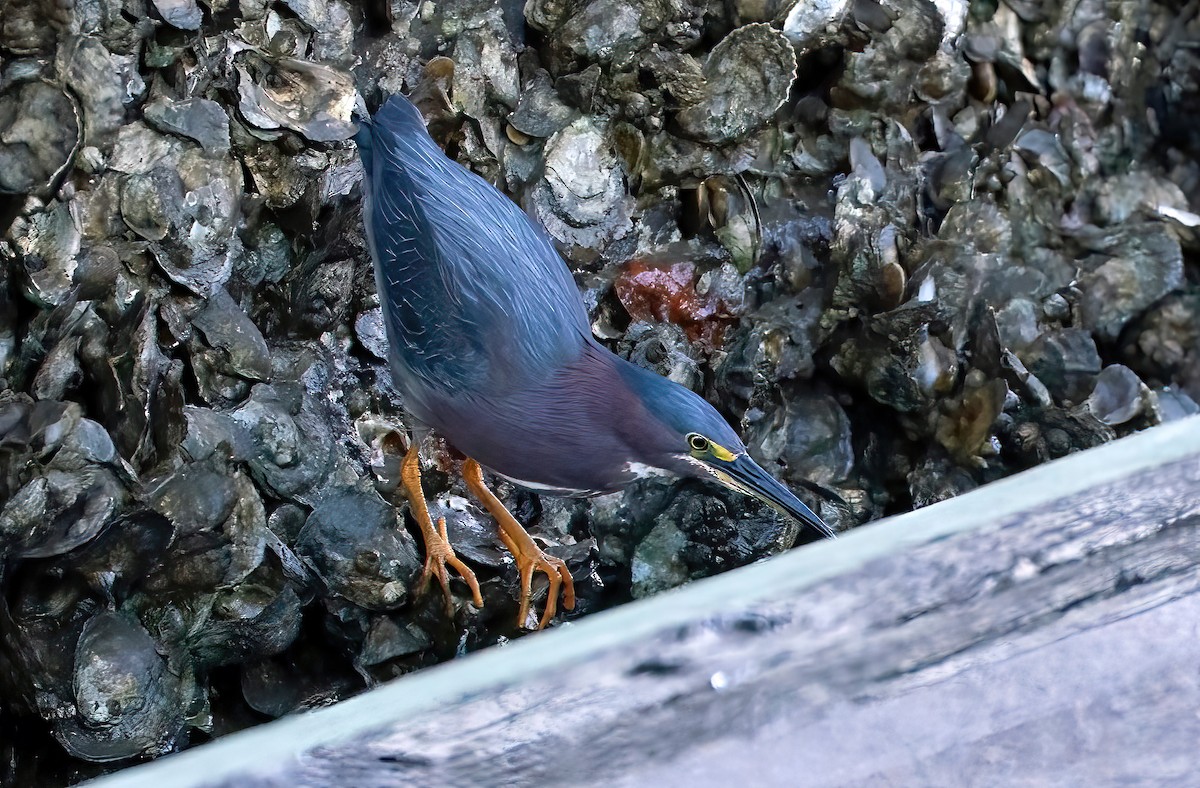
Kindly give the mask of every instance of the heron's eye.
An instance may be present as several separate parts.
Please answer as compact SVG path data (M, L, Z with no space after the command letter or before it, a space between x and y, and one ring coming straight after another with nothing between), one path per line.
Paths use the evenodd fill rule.
M710 447L710 441L703 436L697 433L692 433L687 436L688 446L693 452L702 453L707 452Z

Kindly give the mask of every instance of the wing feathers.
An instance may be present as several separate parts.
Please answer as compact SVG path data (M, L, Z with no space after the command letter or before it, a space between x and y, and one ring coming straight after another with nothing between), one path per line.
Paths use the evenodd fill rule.
M398 95L387 102L356 136L367 173L365 214L382 300L389 308L387 324L397 381L409 397L422 397L434 408L437 397L490 392L542 379L550 371L578 355L589 332L586 314L571 274L545 235L514 203L473 173L445 157L427 133L418 110Z

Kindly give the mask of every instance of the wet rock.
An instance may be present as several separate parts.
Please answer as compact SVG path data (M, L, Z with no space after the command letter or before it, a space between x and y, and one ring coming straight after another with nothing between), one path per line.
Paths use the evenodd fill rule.
M147 592L161 598L168 598L172 591L181 592L183 603L190 607L194 600L203 602L205 594L211 594L230 572L232 559L228 541L218 531L205 531L177 539L170 547L165 558L146 579L144 587ZM161 636L174 642L180 642L187 627L173 604L167 604L154 611L163 617L172 619L173 626L162 629Z
M314 401L294 385L282 384L271 386L260 384L253 387L249 401L231 413L234 422L249 435L251 454L247 457L253 474L269 490L282 497L308 501L322 481L326 480L335 461L329 427L321 417Z
M18 55L32 55L52 48L58 32L64 29L71 21L70 7L44 3L37 0L6 0L0 8L0 46Z
M64 91L47 82L35 80L5 86L0 92L0 194L21 195L35 193L45 196L54 188L69 162L71 156L80 142L81 120L78 109Z
M82 376L77 357L81 339L77 337L68 337L56 344L41 365L32 383L31 392L35 398L43 400L63 400L68 390L78 385Z
M270 354L264 338L259 330L223 287L215 290L205 301L204 306L191 320L192 324L202 332L207 343L224 354L221 365L227 373L255 380L269 380L271 373Z
M631 565L633 596L638 598L677 586L687 581L746 564L789 548L795 543L799 532L799 525L777 515L764 505L727 495L700 484L685 486L657 519L657 524L640 542L634 552ZM728 525L727 517L731 508L738 510L737 526Z
M113 347L97 347L89 360L89 374L101 384L109 430L123 455L131 458L131 462L140 469L148 469L168 460L177 452L186 428L183 420L182 361L168 359L158 344L158 309L152 304L140 310L131 310L119 334L112 339Z
M1116 225L1135 220L1139 214L1150 216L1177 217L1183 223L1189 223L1185 215L1190 213L1188 199L1177 183L1143 170L1136 170L1106 180L1097 189L1095 212L1095 220L1103 225Z
M294 657L285 656L252 661L243 666L241 673L241 690L248 705L260 713L273 717L278 717L293 711L326 705L361 688L361 679L356 676L351 679L328 660L322 658L321 650L311 644L302 644Z
M307 333L316 334L336 328L349 314L353 292L354 262L348 259L324 259L316 254L300 261L287 283L289 310L287 320L290 324L298 326Z
M1070 184L1072 167L1068 154L1055 134L1043 129L1028 129L1021 133L1014 144L1014 149L1018 151L1034 165L1042 168L1064 186Z
M1086 406L1099 421L1108 426L1113 426L1128 423L1140 414L1153 412L1155 403L1151 392L1132 370L1119 364L1113 364L1104 368L1097 377L1094 389L1086 401Z
M125 98L135 98L128 95L131 83L141 83L140 75L134 68L128 81L122 82L123 63L121 58L113 56L100 40L89 37L75 38L59 50L58 57L65 63L59 67L64 80L78 98L83 118L83 144L105 153L111 150L116 133L125 118ZM134 92L140 92L140 88L134 87Z
M176 101L166 97L161 97L146 105L143 111L145 120L161 131L185 137L199 143L205 151L220 155L228 152L230 147L229 120L220 104L203 98L195 98Z
M1141 225L1103 241L1104 251L1083 261L1087 271L1078 281L1083 294L1081 306L1085 324L1105 340L1115 340L1120 331L1134 316L1171 291L1179 287L1183 280L1183 261L1178 242L1161 224Z
M84 628L75 653L74 698L79 716L57 722L55 735L73 755L95 761L119 760L141 755L157 755L170 751L182 729L185 696L182 677L169 668L167 660L159 653L157 644L139 624L118 613L104 612L92 619Z
M809 378L814 373L818 323L820 316L817 293L811 292L796 297L777 299L759 308L757 320L737 326L724 344L725 356L716 366L718 389L747 403L770 395L769 390L779 382Z
M230 517L222 525L222 536L230 543L230 567L224 578L223 583L230 586L240 583L250 577L263 563L270 534L266 524L265 510L256 488L244 473L237 473L233 478L236 502Z
M840 309L853 304L873 312L896 307L895 277L891 264L899 264L901 235L899 229L907 224L906 214L913 208L915 183L904 165L887 170L867 141L855 139L849 147L853 170L838 190L835 214L835 239L831 250L832 258L841 272L834 295L833 305ZM904 149L897 153L904 159L911 154L910 141L898 138L897 143Z
M874 400L903 413L913 413L926 409L940 396L948 393L953 389L959 370L957 354L930 330L929 324L924 323L891 335L898 339L892 347L877 334L854 339L842 345L831 362L836 371L849 379L860 381ZM881 321L875 328L876 332L888 332L889 321Z
M653 39L671 20L676 9L661 0L641 0L635 3L611 5L585 3L578 6L554 2L531 2L526 9L526 18L534 28L553 33L558 46L575 57L601 62L620 61Z
M186 466L173 474L151 491L152 507L172 523L182 537L206 531L214 531L230 517L237 503L235 482L224 473L201 465Z
M684 133L712 143L721 144L737 141L765 125L787 98L796 67L795 54L785 35L766 24L750 24L733 31L713 49L705 63L703 71L704 82L700 90L703 96L696 104L678 113L677 120Z
M997 311L996 316L1001 341L1004 346L1015 351L1022 351L1037 339L1041 331L1039 323L1040 313L1044 312L1044 308L1027 299L1014 299Z
M706 80L701 62L691 55L654 45L642 56L639 70L647 81L652 80L663 93L663 99L683 109L691 108L705 99ZM651 130L661 129L657 108L651 107L638 107L638 115L644 109L650 111L643 125Z
M598 64L592 64L580 72L561 76L555 82L555 89L567 104L585 112L590 112L598 88L602 71Z
M42 466L40 473L23 484L9 484L8 496L0 512L0 550L12 557L38 558L61 555L91 541L129 499L129 491L116 470L106 464L116 460L109 437L97 423L79 417L78 407L45 402L23 407L19 401L9 405L13 429L26 432L37 447ZM9 441L16 437L10 432Z
M362 651L359 656L359 663L366 666L376 665L397 658L420 652L433 644L428 634L413 624L402 627L393 619L387 616L380 616L375 619L366 635Z
M235 266L235 273L245 280L248 285L255 287L263 283L277 284L291 268L293 261L292 252L287 237L277 225L269 222L264 222L248 234L246 241L246 254L243 260L243 266L239 268Z
M1091 391L1101 367L1101 360L1094 341L1089 333L1081 329L1062 329L1044 332L1023 354L1019 354L1026 365L1057 399L1073 403L1081 402Z
M350 118L355 96L353 80L342 71L317 63L291 58L281 58L273 62L259 59L248 60L245 66L237 66L240 113L255 127L266 130L289 129L314 142L330 142L347 139L353 135L355 128Z
M548 138L570 125L575 113L561 101L548 73L542 69L537 69L533 78L521 94L516 109L509 117L509 123L520 133L533 138Z
M499 568L512 561L499 538L497 525L487 514L470 505L466 499L455 496L444 496L428 503L429 514L435 523L444 518L451 541L460 557L475 564Z
M769 416L759 410L760 417L748 424L743 438L755 458L778 477L792 483L807 482L825 486L837 484L846 480L855 464L850 421L837 401L826 395L805 394L789 398L784 407Z
M664 522L654 528L639 544L634 553L631 566L633 598L643 598L684 584L690 577L682 555L688 543L687 535L673 522Z
M730 491L718 494L709 486L705 486L703 502L694 499L689 503L683 495L677 502L681 522L689 532L691 543L684 554L694 578L704 577L739 566L743 566L786 550L796 544L800 526L793 521L778 514L768 506ZM731 521L739 523L734 527L722 524L732 522L724 518L716 519L711 516L723 510L739 512Z
M212 667L243 662L253 658L275 655L289 647L297 636L301 623L301 603L294 590L287 584L276 585L265 574L261 580L252 579L237 586L219 591L212 601L211 615L203 629L188 641L189 652L199 666Z
M930 456L908 474L909 491L914 510L954 497L971 490L978 486L971 474L964 469L955 467L948 467L935 456Z
M647 141L645 168L642 174L646 186L657 188L667 185L677 185L681 182L716 175L734 176L746 170L754 160L759 145L756 140L750 138L728 146L718 147L666 133L656 135Z
M512 108L517 105L520 88L518 82L517 53L500 7L493 4L472 27L464 29L456 38L452 58L456 65L452 83L453 101L473 117L482 118L487 114L485 109L490 103Z
M245 158L246 164L252 175L254 188L266 201L268 206L277 210L291 208L301 205L312 192L314 179L329 166L329 157L321 152L305 150L294 156L287 155L275 145L258 143Z
M1129 340L1122 350L1122 357L1130 367L1149 379L1176 385L1194 399L1200 398L1200 292L1191 291L1169 295L1153 309L1148 311L1129 331Z
M544 150L545 178L536 185L532 197L537 215L551 236L581 255L598 253L615 240L622 238L630 232L632 203L625 191L622 172L616 155L603 127L586 118L581 118L549 139Z
M516 571L489 516L468 500L450 450L434 443L424 478L431 509L480 578L486 607L447 614L439 594L411 595L421 555L394 501L406 418L386 366L387 344L361 221L361 176L350 115L400 91L413 96L447 154L508 191L546 227L578 278L596 335L618 353L696 390L742 430L753 452L839 531L886 514L944 499L1031 466L1197 410L1200 374L1197 298L1200 64L1178 6L1138 0L1068 13L1022 3L733 0L725 3L367 4L307 0L125 3L0 0L0 553L0 716L34 741L2 752L23 784L77 780L79 758L151 757L184 742L187 727L213 736L246 724L246 707L271 716L330 703L384 679L514 636ZM503 501L575 573L578 616L769 555L801 539L768 508L712 485L646 478L622 493L582 502L499 488ZM123 691L88 674L86 695L76 696L77 650L87 640L149 704L130 712ZM121 708L76 702L120 695ZM151 711L165 685L172 712ZM244 699L226 691L236 671Z
M1200 405L1186 393L1167 387L1155 391L1157 399L1159 413L1163 422L1172 421L1200 414Z
M345 491L327 498L314 509L297 538L296 549L333 593L369 610L393 610L402 606L410 597L409 586L419 572L422 564L408 534L400 528L395 510L383 503L377 496Z
M9 228L8 235L20 260L28 282L27 292L37 303L47 306L58 306L66 300L73 285L73 274L81 246L81 235L71 216L70 206L57 201L29 217L17 217Z
M313 55L319 62L347 62L352 57L352 22L346 4L337 0L330 2L311 2L311 0L289 0L286 4L315 35L312 44Z
M640 322L631 325L625 332L624 341L633 343L626 357L635 364L654 371L690 389L699 390L704 380L696 354L683 329L673 324L653 324Z
M121 127L111 167L126 175L121 180L121 212L126 224L143 238L156 243L149 248L155 261L171 279L201 296L207 296L227 280L232 272L234 259L242 249L236 230L236 217L241 197L241 170L232 159L211 159L201 149L158 134L145 125L136 123Z
M1077 408L1067 412L1052 412L1047 414L1046 423L1049 429L1046 433L1052 456L1062 456L1068 453L1093 447L1116 438L1115 432L1097 419L1085 408Z
M60 558L61 570L65 573L79 574L95 592L112 602L123 603L162 558L175 536L175 526L166 518L152 511L136 511L110 522L97 537L73 553Z
M783 23L783 33L797 48L801 53L840 41L840 32L852 4L847 0L823 0L819 2L798 2L791 4Z
M387 360L388 346L385 328L383 321L381 309L377 307L371 310L359 314L355 321L355 331L356 337L361 345L376 358L383 360Z
M182 30L199 30L203 15L195 0L153 0L155 8L164 21L173 26Z

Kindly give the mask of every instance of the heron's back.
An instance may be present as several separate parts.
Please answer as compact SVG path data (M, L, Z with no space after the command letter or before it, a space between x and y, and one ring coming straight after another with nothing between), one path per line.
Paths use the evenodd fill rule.
M453 428L438 422L442 402L476 400L485 408L487 401L527 387L576 358L590 334L586 316L574 279L546 236L517 206L488 183L444 155L428 135L417 108L398 95L384 105L356 136L366 171L364 216L387 328L394 376L414 415L454 439Z

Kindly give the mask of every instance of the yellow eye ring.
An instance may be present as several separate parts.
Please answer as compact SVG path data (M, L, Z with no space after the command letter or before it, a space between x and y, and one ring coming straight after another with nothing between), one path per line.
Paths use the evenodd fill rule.
M710 447L710 443L708 439L697 433L692 433L687 436L687 440L689 447L693 452L702 453L709 451Z

